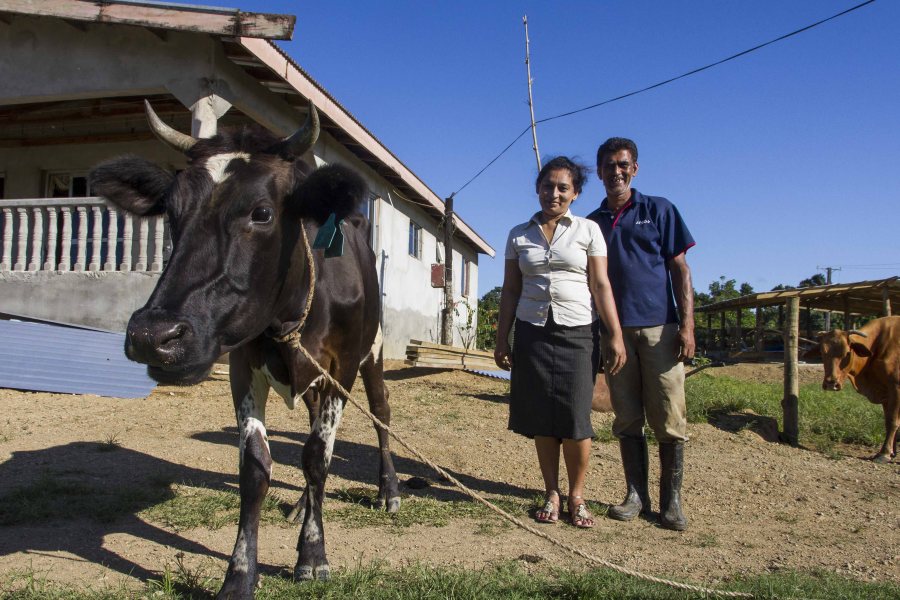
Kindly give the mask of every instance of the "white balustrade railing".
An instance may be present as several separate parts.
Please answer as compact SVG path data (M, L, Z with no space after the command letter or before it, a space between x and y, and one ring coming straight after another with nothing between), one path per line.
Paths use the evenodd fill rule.
M101 197L86 198L53 198L10 200L0 200L0 230L2 234L2 246L0 250L0 271L139 271L160 272L168 256L164 252L168 235L163 216L139 218L110 206Z

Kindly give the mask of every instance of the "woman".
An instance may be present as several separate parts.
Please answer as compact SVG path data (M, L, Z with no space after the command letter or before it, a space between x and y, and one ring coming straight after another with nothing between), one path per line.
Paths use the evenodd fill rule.
M573 215L569 209L587 179L587 169L566 157L556 157L542 168L535 183L541 209L527 222L512 228L508 239L494 361L503 369L512 369L509 430L533 438L546 491L545 504L534 516L538 522L553 523L558 522L561 499L559 488L559 458L561 446L569 481L568 509L572 525L582 528L594 527L594 519L583 500L583 487L594 433L590 423L591 400L598 359L591 328L593 305L610 335L606 371L615 375L625 363L625 348L607 273L606 246L597 223ZM515 318L516 325L514 349L511 354L508 337Z

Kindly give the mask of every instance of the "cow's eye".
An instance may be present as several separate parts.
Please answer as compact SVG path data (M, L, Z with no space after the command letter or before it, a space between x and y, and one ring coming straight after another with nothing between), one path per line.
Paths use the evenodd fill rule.
M257 223L268 223L272 221L273 217L273 210L269 207L258 207L253 210L251 214L251 218L252 222Z

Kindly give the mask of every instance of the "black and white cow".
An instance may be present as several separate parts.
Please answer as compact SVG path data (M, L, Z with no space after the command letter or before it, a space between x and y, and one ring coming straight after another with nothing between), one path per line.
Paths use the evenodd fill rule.
M270 484L272 463L265 425L265 409L270 387L293 409L302 396L310 412L311 432L302 452L302 467L307 483L294 579L328 578L329 570L323 537L322 502L336 432L345 402L306 357L280 340L302 319L310 289L309 265L300 229L304 226L311 244L331 214L344 235L343 248L326 258L323 250L313 250L316 279L312 305L302 330L302 345L343 386L349 390L360 371L372 413L389 425L388 394L383 381L382 340L379 323L380 299L373 252L367 244L368 222L356 209L367 193L360 177L344 167L330 166L313 171L300 158L317 140L320 125L312 102L305 126L283 140L258 127L247 127L198 141L165 125L146 104L152 129L163 141L187 154L188 168L174 176L154 164L134 156L121 157L97 166L90 175L94 191L134 215L167 214L174 245L170 260L146 305L132 315L127 331L126 355L148 365L148 374L161 383L188 385L203 381L217 357L229 352L231 389L240 437L240 520L237 538L219 598L252 598L257 579L257 540L261 506ZM376 427L380 449L379 502L392 512L399 508L399 491L386 432Z

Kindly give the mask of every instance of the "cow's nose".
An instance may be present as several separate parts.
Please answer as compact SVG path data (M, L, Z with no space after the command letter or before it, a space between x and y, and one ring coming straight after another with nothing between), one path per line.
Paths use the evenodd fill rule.
M174 318L165 316L156 312L139 312L133 315L127 331L125 352L129 359L146 364L158 366L172 366L183 360L185 353L185 340L190 336L191 328L187 322Z
M838 381L830 379L825 379L822 386L823 390L830 391L841 391L841 385Z

